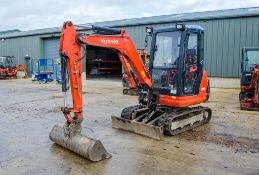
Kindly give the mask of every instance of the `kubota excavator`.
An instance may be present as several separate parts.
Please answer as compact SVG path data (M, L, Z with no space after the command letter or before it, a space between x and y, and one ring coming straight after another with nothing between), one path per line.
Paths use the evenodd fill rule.
M13 66L14 58L16 57L12 56L1 56L0 59L0 78L4 79L9 78L16 78L17 76L17 74L19 70L23 70L25 75L23 76L26 77L27 77L27 70L26 65L19 65Z
M162 140L163 134L174 135L194 128L209 122L211 118L212 113L210 108L199 106L193 106L207 101L209 97L209 84L204 66L204 30L198 26L186 26L183 24L178 24L174 27L162 28L149 31L152 35L152 41L150 55L149 71L145 68L130 37L124 29L116 29L94 26L89 27L97 33L93 34L81 34L77 32L72 22L65 22L62 29L60 40L60 52L62 59L62 77L63 81L62 88L65 93L68 89L68 79L70 82L71 92L74 106L70 108L65 105L62 109L64 115L67 121L63 126L55 125L50 133L50 139L56 143L81 155L93 161L98 161L110 157L110 156L100 141L89 138L80 134L83 119L82 98L82 58L81 47L84 45L109 48L115 51L130 64L132 70L136 76L139 99L139 104L123 109L120 117L112 116L112 124L113 128L121 129L134 132L149 137Z
M242 53L241 72L241 91L239 95L240 104L240 108L243 110L254 110L259 111L259 48L257 47L246 47L242 49Z

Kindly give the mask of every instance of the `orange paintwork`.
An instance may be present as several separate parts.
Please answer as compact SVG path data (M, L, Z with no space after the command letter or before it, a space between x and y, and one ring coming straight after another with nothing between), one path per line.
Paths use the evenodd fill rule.
M159 103L162 105L176 107L186 107L198 104L205 101L207 96L206 94L198 94L200 95L184 96L179 97L169 96L160 96L159 99Z
M123 73L123 77L128 83L128 85L130 89L137 89L136 84L132 75L132 71L131 73L130 68L131 67L129 63L127 63L123 57L122 59L120 55L120 59L125 71L124 75ZM143 60L142 60L144 65L148 64L148 55L147 51L143 48L144 49L141 49L139 53L138 53L140 60L143 55ZM145 66L144 68L147 73L148 71L148 70Z
M77 34L75 29L71 22L67 22L69 23L64 23L61 33L60 42L59 52L63 54L65 56L67 56L67 64L70 82L71 91L73 102L73 107L70 111L74 113L74 117L78 118L82 118L83 117L82 108L82 71L81 50L81 46L76 42L76 38ZM73 116L67 113L64 113L66 119L70 122L73 120Z
M136 87L134 79L132 76L132 75L130 71L130 68L128 67L130 67L126 61L125 60L124 56L120 54L119 53L119 58L125 71L125 75L124 73L123 76L128 82L129 88L136 88L135 85Z
M204 69L201 82L199 92L199 94L206 94L207 95L208 88L207 90L208 86L208 80L207 73Z
M207 75L206 71L203 71L203 74L200 86L199 94L198 95L184 96L179 97L173 96L164 96L160 95L159 98L159 103L162 105L176 107L186 107L198 104L206 101L207 97L207 86L208 88L207 79Z

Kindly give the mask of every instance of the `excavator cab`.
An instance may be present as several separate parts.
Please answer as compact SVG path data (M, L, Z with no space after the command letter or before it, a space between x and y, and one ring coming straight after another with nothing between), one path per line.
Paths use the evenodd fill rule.
M259 65L259 48L253 47L250 48L246 47L242 49L242 54L241 71L241 86L249 86L251 83L252 78L252 74L254 70L254 66L255 64Z
M153 87L153 94L173 96L188 96L195 95L199 94L199 89L203 71L203 39L204 31L201 27L197 26L186 26L182 24L177 24L176 27L157 29L153 31L150 56L151 57L149 69L152 77Z
M0 68L2 69L6 69L7 67L10 71L13 67L14 58L16 57L12 56L1 56L0 59Z
M131 106L123 109L120 117L113 116L112 119L114 128L130 131L146 136L157 139L161 139L163 134L170 135L176 135L187 130L189 130L207 123L210 121L212 113L210 108L200 106L190 107L207 101L209 97L209 82L204 66L204 29L198 26L190 26L182 24L176 24L176 26L156 29L148 28L147 31L152 36L149 68L149 72L152 82L152 88L148 89L147 93L140 93L139 100L140 105ZM147 98L143 94L147 94ZM144 102L145 98L147 103Z

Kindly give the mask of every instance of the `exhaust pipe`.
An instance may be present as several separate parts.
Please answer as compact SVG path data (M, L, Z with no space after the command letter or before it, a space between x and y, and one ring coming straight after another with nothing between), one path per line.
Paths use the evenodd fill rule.
M77 134L70 138L69 138L64 135L64 131L63 126L56 124L51 131L49 136L50 140L51 140L57 144L78 154L84 157L85 158L95 162L98 161L105 159L112 157L111 156L106 150L103 145L99 140L95 140L91 138L89 138L80 134Z

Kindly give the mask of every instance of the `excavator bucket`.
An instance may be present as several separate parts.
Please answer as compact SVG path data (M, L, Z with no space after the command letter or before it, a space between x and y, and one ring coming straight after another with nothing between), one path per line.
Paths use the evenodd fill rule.
M64 135L64 130L63 126L57 125L55 125L51 131L49 136L50 140L51 140L57 144L78 154L84 157L85 158L95 162L98 161L105 159L112 157L111 156L106 150L103 145L99 140L95 140L93 139L80 134L77 134L69 138Z

